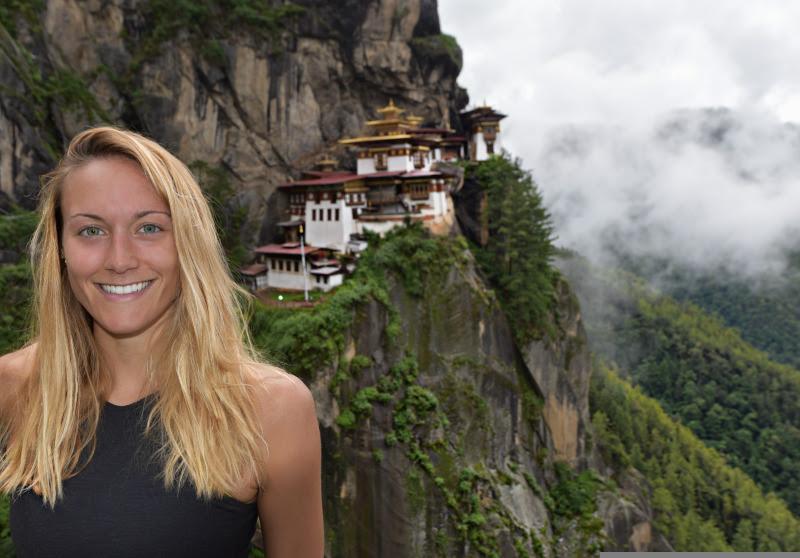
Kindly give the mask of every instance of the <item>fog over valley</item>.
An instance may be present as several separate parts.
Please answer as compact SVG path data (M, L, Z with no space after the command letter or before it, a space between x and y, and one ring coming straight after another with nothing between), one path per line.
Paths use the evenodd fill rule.
M800 76L792 69L800 51L800 40L791 24L800 13L800 5L775 0L759 3L707 1L699 8L689 1L640 3L624 0L609 6L574 0L530 2L502 0L479 19L472 16L481 4L475 1L440 1L442 28L456 37L464 51L465 66L460 80L469 90L473 105L487 103L510 116L502 122L502 145L531 169L553 216L560 245L575 249L598 263L616 262L620 253L630 256L650 256L702 272L724 268L747 278L781 271L787 251L798 247L800 206L800 132L792 122L800 122Z

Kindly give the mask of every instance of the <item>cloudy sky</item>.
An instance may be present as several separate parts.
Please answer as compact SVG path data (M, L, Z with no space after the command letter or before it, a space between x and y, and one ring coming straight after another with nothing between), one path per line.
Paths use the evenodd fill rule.
M713 266L723 263L750 273L780 265L782 249L797 245L800 202L800 135L785 122L800 122L800 33L795 29L800 18L800 2L772 0L747 1L733 0L614 0L608 3L586 0L438 0L442 31L455 36L464 50L464 68L459 81L468 89L473 103L487 102L510 116L503 123L504 145L531 169L555 218L561 243L600 257L605 242L626 242L631 250L661 254L693 266ZM722 121L726 131L713 146L701 140ZM701 108L728 107L731 113L702 113Z

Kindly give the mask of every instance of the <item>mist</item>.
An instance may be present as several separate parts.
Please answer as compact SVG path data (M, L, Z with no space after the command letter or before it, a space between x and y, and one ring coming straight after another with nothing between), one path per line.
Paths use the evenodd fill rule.
M534 158L534 176L542 189L554 220L560 245L576 250L599 264L616 265L620 256L660 260L669 265L705 272L720 270L749 277L781 273L789 250L800 248L798 221L800 205L800 128L782 123L768 114L746 114L723 109L676 111L642 125L555 126L549 130Z
M648 257L705 274L720 269L746 277L776 274L783 268L786 252L800 248L800 134L793 122L800 122L800 73L795 71L800 45L795 23L800 17L800 4L784 0L767 0L757 3L734 0L709 0L700 4L686 0L620 1L610 4L579 0L498 0L490 9L476 0L439 0L442 30L455 36L463 48L465 65L459 81L469 90L473 105L487 103L510 116L502 122L501 144L531 170L553 216L559 245L575 249L596 263L615 264L621 256Z

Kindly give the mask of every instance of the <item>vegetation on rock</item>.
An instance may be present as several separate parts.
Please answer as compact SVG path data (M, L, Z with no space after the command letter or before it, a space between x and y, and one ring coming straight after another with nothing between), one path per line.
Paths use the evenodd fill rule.
M463 66L463 56L462 51L455 37L445 34L437 34L412 38L411 42L411 46L417 56L422 60L434 63L443 61L451 65L455 73L458 73Z
M558 274L551 264L554 253L552 223L538 190L529 172L522 169L519 160L512 161L506 153L483 162L466 164L466 175L476 179L486 193L487 207L483 217L490 233L487 246L474 248L481 270L488 278L512 326L517 340L523 344L548 332L549 316L554 308L555 290Z
M292 20L305 13L305 8L291 2L275 5L257 0L147 0L142 13L147 22L143 36L136 39L138 47L131 70L136 71L143 62L152 59L161 53L163 43L182 37L188 39L199 52L210 62L219 63L224 62L224 52L219 40L229 37L233 31L245 30L274 49L278 38Z
M250 254L245 247L242 238L247 217L248 208L236 202L235 195L236 191L231 181L230 174L226 169L220 166L213 166L204 161L197 160L191 163L189 167L195 175L205 194L213 212L218 236L225 252L230 269L234 272L250 260Z

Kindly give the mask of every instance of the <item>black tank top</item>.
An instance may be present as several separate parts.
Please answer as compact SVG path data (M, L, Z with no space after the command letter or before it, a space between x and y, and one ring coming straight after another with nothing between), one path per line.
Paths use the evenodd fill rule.
M53 510L44 506L42 499L30 490L12 497L10 512L11 533L18 558L139 558L143 557L244 558L248 556L257 516L257 504L246 504L229 497L208 501L198 499L190 483L179 491L167 491L159 475L163 468L152 457L155 446L143 433L148 403L153 399L149 397L127 406L105 405L98 425L96 450L91 462L77 475L63 482L64 494Z

